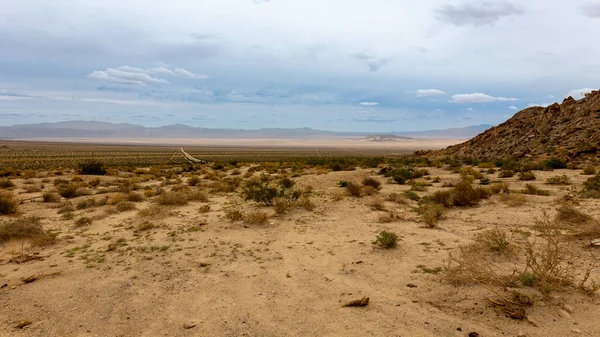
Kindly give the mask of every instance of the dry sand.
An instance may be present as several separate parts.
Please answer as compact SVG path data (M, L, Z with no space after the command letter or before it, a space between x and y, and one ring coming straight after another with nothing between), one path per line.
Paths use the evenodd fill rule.
M409 186L390 184L373 170L311 174L295 178L297 188L312 186L316 210L296 209L285 215L275 216L271 208L243 201L238 193L210 194L208 203L196 202L172 210L161 219L150 219L162 227L138 233L133 231L140 218L135 210L108 216L82 229L73 229L73 220L62 220L54 205L33 201L21 205L23 215L41 216L46 228L60 230L59 242L44 249L30 248L23 242L10 242L0 248L0 283L6 284L0 291L0 335L5 336L466 336L473 331L482 336L600 336L600 308L598 299L574 292L552 294L575 308L566 318L558 306L538 303L530 314L531 323L509 319L489 305L486 288L475 286L454 287L442 282L441 275L425 273L416 266L443 267L450 252L471 241L474 235L485 229L528 230L545 209L553 215L557 197L566 194L569 187L548 186L542 183L550 175L566 173L579 185L587 178L576 171L539 172L537 184L552 191L552 197L528 196L527 205L509 208L495 197L474 208L452 209L436 230L425 228L412 208L417 204L401 205L386 201L385 208L398 211L403 219L390 223L379 223L377 219L384 212L372 210L367 204L370 198L342 197L336 183L341 180L360 181L367 176L377 177L383 184L381 195L408 190ZM260 209L272 215L266 225L251 225L224 219L224 209L233 206L245 212ZM373 247L372 242L380 230L391 230L402 236L397 249L385 250ZM588 199L581 202L580 209L600 219L600 200ZM362 308L344 308L341 304L364 296L370 297L369 306ZM41 259L18 264L10 261L15 255L37 253ZM440 176L443 181L457 180L459 176L440 169L430 169L432 176ZM76 212L77 216L104 214L104 207ZM21 279L33 275L40 277L35 282L24 284ZM525 184L510 177L511 188L520 188ZM204 204L210 205L210 213L200 213L197 209ZM32 323L22 329L14 327L23 320ZM21 192L24 181L18 178L16 191ZM137 204L138 210L150 206L148 201ZM23 200L40 194L18 194ZM585 249L597 259L599 251ZM436 182L429 192L442 189ZM157 181L144 183L157 186Z

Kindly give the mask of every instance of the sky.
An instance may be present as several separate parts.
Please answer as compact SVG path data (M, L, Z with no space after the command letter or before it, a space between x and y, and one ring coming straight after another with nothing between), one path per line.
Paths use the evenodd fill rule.
M75 120L93 120L154 126L184 124L199 127L245 129L310 127L322 130L380 132L439 129L501 123L522 109L535 105L545 106L570 95L576 98L600 86L600 1L574 0L466 1L412 0L111 0L0 0L0 125L8 125Z

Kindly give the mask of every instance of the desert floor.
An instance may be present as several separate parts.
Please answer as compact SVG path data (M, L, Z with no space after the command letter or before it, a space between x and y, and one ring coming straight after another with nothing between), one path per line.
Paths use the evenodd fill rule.
M574 291L556 291L548 298L538 298L524 320L510 319L488 300L496 295L485 286L471 285L455 286L444 282L443 269L450 253L471 242L476 234L488 229L502 229L516 241L528 239L523 233L532 233L536 219L542 218L545 211L552 218L561 199L588 178L578 170L537 171L534 184L551 192L550 196L527 195L524 205L508 206L496 194L476 207L451 209L435 228L427 228L413 209L418 204L410 199L402 203L384 201L385 210L375 210L370 204L377 195L384 197L410 189L410 185L393 184L373 169L327 173L310 169L294 179L296 189L306 190L316 207L312 211L297 207L280 216L272 208L243 199L239 192L212 192L207 184L215 180L213 173L203 175L198 188L206 191L208 201L193 201L184 206L162 207L159 213L144 217L139 211L156 206L151 199L134 203L136 209L116 212L111 204L73 211L74 219L67 219L57 211L65 201L42 203L41 192L24 193L28 185L44 185L43 191L53 191L53 179L72 179L73 173L56 176L51 172L27 179L11 179L16 185L13 190L23 202L17 215L0 217L1 222L27 216L41 217L44 228L58 231L57 243L37 248L25 240L11 240L0 248L0 336L467 336L475 332L480 336L600 336L600 299ZM342 179L359 183L367 176L382 182L382 189L374 196L352 197L336 184ZM69 200L74 205L86 199L118 196L117 180L132 178L133 174L122 173L120 177L103 176L100 186L88 189L90 194ZM582 257L569 262L580 268L597 261L600 251L589 247L589 241L577 240L570 243ZM418 194L422 196L444 188L442 183L459 180L459 175L441 168L428 168L431 177L439 176L441 180ZM252 224L242 220L232 221L224 215L232 209L248 214L255 211L265 212L270 216L264 224ZM381 230L393 231L400 236L397 249L383 249L371 244ZM582 199L576 208L600 220L600 199ZM569 175L573 186L546 185L546 178L561 174ZM178 184L166 185L158 178L139 182L140 187L169 190ZM520 190L527 183L514 178L499 179L496 172L490 179L508 182L511 189ZM344 303L365 296L371 298L367 307L341 307ZM247 167L216 174L222 178L246 174ZM75 227L73 221L84 216L94 219L91 225ZM398 219L382 224L380 217L394 210ZM31 323L22 328L15 327L22 322ZM96 177L80 176L86 182ZM25 279L32 276L35 281L26 283ZM600 277L596 268L591 277ZM183 185L189 177L181 176Z

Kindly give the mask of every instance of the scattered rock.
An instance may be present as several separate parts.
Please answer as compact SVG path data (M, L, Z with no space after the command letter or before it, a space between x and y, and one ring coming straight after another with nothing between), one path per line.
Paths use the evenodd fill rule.
M30 275L32 276L26 277L21 279L24 284L35 282L37 279L38 281L38 276L34 275Z
M25 320L18 322L18 323L15 327L15 328L22 329L27 326L32 324L32 322L27 320Z
M184 323L183 326L184 329L191 329L197 326L196 325L195 323Z
M470 337L478 337L480 336L479 333L475 332L471 332L467 335Z
M365 296L362 299L356 300L351 301L343 305L342 307L364 307L368 305L369 303L370 298Z
M598 239L591 240L591 246L594 247L600 247L600 238Z
M569 313L574 313L574 307L570 305L567 304L563 304L562 308Z
M517 337L527 337L527 335L523 332L522 331L518 333Z
M569 318L571 315L566 311L562 309L559 309L558 312L559 316L563 317L564 318Z
M575 333L581 333L581 330L573 328L571 331Z
M526 319L528 323L535 327L538 327L538 325L536 321L532 318L528 316L527 315Z
M410 283L406 285L407 287L411 288L415 288L418 286L412 283Z

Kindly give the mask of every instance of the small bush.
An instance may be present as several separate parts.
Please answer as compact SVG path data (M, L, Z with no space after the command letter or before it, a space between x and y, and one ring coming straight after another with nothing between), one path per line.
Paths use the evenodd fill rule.
M537 179L534 173L530 171L526 171L524 172L520 172L518 176L519 180L525 181L529 181Z
M186 193L182 192L167 192L160 195L159 195L156 201L159 205L178 206L182 206L187 205L188 201L188 198Z
M376 190L380 190L381 188L381 183L377 180L373 178L368 177L363 180L362 183L365 186L370 186L374 188Z
M42 195L43 202L49 203L48 202L54 203L62 201L61 200L61 196L56 193L48 192L44 192Z
M414 201L418 201L422 199L421 198L416 192L409 190L403 192L404 196L409 199Z
M557 210L556 220L560 222L576 225L580 225L588 223L594 219L589 215L584 213L578 210L573 206L565 203L563 203Z
M520 192L524 194L535 195L544 196L548 196L550 195L550 191L541 189L532 184L526 184L524 189Z
M475 239L475 242L486 250L497 253L509 253L511 250L511 244L506 232L502 231L498 229L492 229L478 234Z
M104 168L104 164L100 161L96 160L90 160L83 162L79 163L79 174L94 175L105 175L108 171Z
M145 200L145 198L143 194L136 192L129 192L126 197L126 200L130 202L140 202Z
M17 212L18 204L16 199L12 193L10 192L0 191L0 214L12 214Z
M6 189L11 188L15 186L13 182L11 180L5 179L1 179L0 182L0 188L2 188Z
M385 202L383 198L379 197L374 197L372 198L371 198L367 204L367 205L371 207L371 209L381 211L385 210Z
M488 178L483 178L481 179L480 180L480 185L489 185L490 183L490 179Z
M268 186L267 182L257 179L253 179L248 181L247 181L243 189L242 193L246 200L253 200L256 202L264 203L266 205L271 205L274 199L279 195L279 191L275 188Z
M305 196L298 200L297 205L298 206L303 208L308 211L311 211L315 209L316 205L311 201L309 197Z
M295 182L289 178L286 177L286 178L281 179L279 183L281 187L281 188L285 189L289 189L293 187L295 184Z
M433 203L424 203L416 210L421 216L424 223L430 228L435 228L439 220L443 218L445 211L444 206L439 204Z
M268 214L264 212L258 211L254 212L252 212L246 215L245 219L247 223L254 224L264 224L267 222L268 218Z
M69 184L67 184L58 186L58 193L63 197L68 199L75 198L81 195L80 193L84 191L79 190L79 184L73 183Z
M499 174L499 178L509 178L514 176L515 174L515 172L511 170L502 170Z
M210 212L211 209L210 205L204 205L200 207L199 210L200 213L206 213Z
M547 179L547 184L554 185L570 185L571 183L570 178L565 174L561 175L559 175L551 177Z
M587 179L584 183L584 191L600 191L600 174L598 174L594 176Z
M396 248L397 247L397 243L399 239L397 235L395 233L387 231L381 231L377 237L373 244L380 246L381 248L388 249Z
M32 217L20 217L22 218L2 223L0 223L0 243L6 242L12 239L27 239L34 245L40 245L38 246L49 244L54 242L55 236L50 234L43 229L40 218Z
M379 192L376 189L371 186L364 186L362 190L362 194L366 196L371 196L376 194Z
M547 169L562 169L567 168L567 166L566 162L558 158L553 157L543 163L544 168Z
M523 205L527 203L527 199L524 195L520 194L501 194L500 197L500 201L506 204L507 206L512 207L518 207Z
M67 201L58 209L57 214L70 213L75 211L75 208L70 201Z
M342 188L346 188L350 183L351 182L344 180L340 180L342 181L339 181L337 185Z
M415 181L414 180L411 184L411 190L414 191L418 191L423 192L427 191L427 185L423 183Z
M274 209L277 214L282 214L286 213L289 209L293 207L293 203L287 199L282 197L278 197L273 199L273 205Z
M583 169L583 175L595 175L596 173L596 167L592 166L588 166Z
M125 201L127 202L122 202L116 205L116 210L119 212L124 212L134 210L137 208L133 202Z
M95 207L96 205L96 200L94 199L88 199L80 201L76 206L76 209L79 210L87 209L88 208Z
M353 183L349 183L346 188L348 193L352 196L359 197L362 195L362 188L360 185Z
M240 211L236 209L227 209L229 210L225 210L225 217L231 221L233 221L232 222L241 220L244 218L244 214Z
M394 193L390 193L387 199L389 201L394 202L400 204L407 204L407 202L406 197L400 194L393 192Z
M197 176L193 176L188 179L188 185L191 186L196 186L200 183L201 179Z
M92 220L91 218L87 217L81 217L75 221L75 227L82 227L91 225L93 221Z

